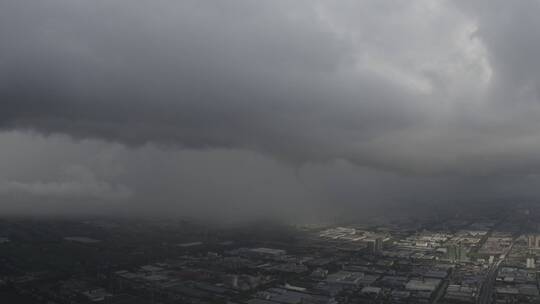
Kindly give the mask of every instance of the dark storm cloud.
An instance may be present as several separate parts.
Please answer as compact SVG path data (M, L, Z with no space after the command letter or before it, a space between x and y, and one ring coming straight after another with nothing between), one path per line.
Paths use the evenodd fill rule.
M30 128L45 132L62 132L78 137L95 137L135 144L154 142L174 143L188 147L233 147L255 149L287 160L304 161L342 157L362 160L365 149L355 147L383 132L402 128L425 121L423 110L427 97L362 68L357 68L357 42L350 38L340 37L325 14L325 6L309 1L290 3L283 0L254 4L249 1L233 1L227 5L213 1L158 1L150 3L137 1L88 2L51 0L31 4L9 1L2 3L0 36L3 40L0 59L3 67L1 124L8 128Z
M284 208L296 209L295 214L339 206L347 210L395 203L440 202L521 198L534 199L540 196L534 187L540 167L540 119L540 63L536 58L540 51L538 1L356 1L287 1L115 0L111 1L63 0L21 1L0 1L0 128L9 133L2 133L0 195L26 203L38 200L55 201L66 211L73 200L83 201L86 209L117 208L130 201L130 209L148 213L151 204L164 212L216 213L216 206L229 206L230 216L277 213ZM98 200L109 206L87 204ZM73 142L56 134L69 135ZM44 148L46 155L34 154Z

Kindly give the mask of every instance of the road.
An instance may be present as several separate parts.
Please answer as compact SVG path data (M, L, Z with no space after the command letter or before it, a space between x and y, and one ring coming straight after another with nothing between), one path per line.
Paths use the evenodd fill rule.
M490 265L484 281L481 287L477 301L478 304L492 304L493 287L494 287L499 268L502 263L506 258L506 257L510 252L514 244L515 239L510 246L503 255L500 256L499 260Z
M480 304L490 304L492 299L493 289L497 275L499 266L504 261L501 259L491 265L490 266L486 275L484 282L481 287L477 303Z

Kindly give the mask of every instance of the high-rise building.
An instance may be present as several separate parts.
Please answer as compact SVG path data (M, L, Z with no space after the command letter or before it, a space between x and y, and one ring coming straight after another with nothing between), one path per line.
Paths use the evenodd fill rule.
M526 263L526 267L530 269L534 269L535 267L535 261L534 257L529 256L528 258L527 256Z
M368 250L373 254L377 254L383 251L383 239L379 237L372 239L368 240L367 246L368 244Z
M531 234L529 235L528 236L528 245L529 249L540 249L540 235L538 234Z
M468 259L467 252L466 248L462 247L461 244L451 244L447 246L447 256L450 261L456 262L460 262L467 261Z

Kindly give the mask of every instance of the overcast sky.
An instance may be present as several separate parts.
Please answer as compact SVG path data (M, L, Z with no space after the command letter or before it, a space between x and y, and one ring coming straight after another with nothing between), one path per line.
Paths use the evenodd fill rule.
M136 214L175 215L233 219L273 216L295 218L300 214L348 213L364 214L390 207L414 208L415 204L434 206L458 202L540 200L540 1L509 1L271 0L42 0L38 1L2 0L0 10L0 213L65 214Z

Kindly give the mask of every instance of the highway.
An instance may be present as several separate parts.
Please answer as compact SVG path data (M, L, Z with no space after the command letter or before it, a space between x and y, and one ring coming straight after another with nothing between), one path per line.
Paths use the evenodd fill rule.
M502 263L506 258L506 257L510 252L513 246L514 242L513 242L504 254L500 256L499 260L490 265L484 281L481 287L477 301L478 304L492 304L493 287L494 287L499 268Z
M497 275L499 267L503 260L501 259L489 266L489 268L484 281L481 287L477 303L480 304L490 304L492 299L493 289Z

